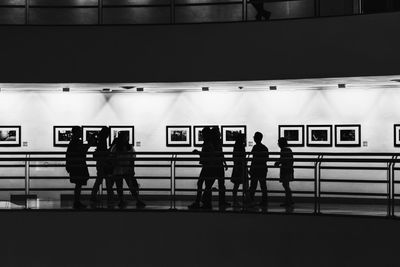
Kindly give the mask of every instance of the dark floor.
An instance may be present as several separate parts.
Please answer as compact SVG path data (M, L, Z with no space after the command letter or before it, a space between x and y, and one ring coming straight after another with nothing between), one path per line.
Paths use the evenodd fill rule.
M214 202L212 210L206 209L198 209L194 210L187 208L191 201L187 200L178 200L174 202L167 200L145 200L146 208L136 208L136 201L127 201L126 207L120 208L117 201L110 203L104 200L93 203L86 201L82 201L87 206L84 210L138 210L161 211L176 210L180 211L211 212L238 212L261 213L281 213L304 214L316 214L362 216L387 217L388 213L387 205L381 204L323 203L320 204L320 210L316 212L314 203L301 202L296 204L291 208L280 207L281 202L274 202L270 201L267 207L262 207L255 205L244 207L232 207L222 208L218 207L218 202ZM0 209L3 210L69 210L73 209L73 204L72 200L65 200L35 199L30 199L22 201L0 201ZM395 207L394 216L400 216L400 205Z

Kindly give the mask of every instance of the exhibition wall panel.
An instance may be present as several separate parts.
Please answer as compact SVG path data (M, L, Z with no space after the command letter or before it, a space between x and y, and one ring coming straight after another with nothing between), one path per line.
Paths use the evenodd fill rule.
M369 88L342 89L322 90L298 89L279 91L247 91L243 90L196 92L152 93L130 93L40 92L0 92L0 125L20 125L22 140L26 146L18 147L0 147L0 151L65 151L66 147L53 147L53 125L135 125L135 141L140 142L140 146L136 146L136 151L192 151L195 147L166 147L166 125L247 125L247 140L251 141L255 130L264 133L264 142L270 150L277 152L278 125L313 125L361 124L361 147L294 147L293 152L398 152L393 143L393 125L399 123L400 113L400 94L397 89ZM385 179L386 171L381 172L323 170L322 175L326 178L366 178ZM342 189L342 185L328 184L329 189L362 192L366 191L385 192L385 187L359 184ZM32 168L32 175L66 175L64 168ZM33 181L33 186L48 187L57 187L70 185L67 180L55 181ZM169 175L169 169L138 169L136 175ZM177 175L197 176L200 170L196 168L179 169ZM313 178L313 170L296 170L296 178ZM23 170L0 169L1 175L23 175ZM312 188L312 184L293 182L294 189L307 190ZM181 188L195 188L195 181L178 181ZM18 186L20 182L8 180L3 180L0 187ZM152 186L162 182L156 181L141 181L142 187ZM267 177L278 177L277 169L271 169ZM270 189L280 189L280 184L271 181ZM59 194L43 193L43 196L57 197ZM225 147L224 151L232 151L232 147ZM163 186L168 187L168 182L163 180ZM230 177L231 169L225 175ZM247 146L247 150L251 151L251 146ZM228 188L232 187L227 180ZM93 168L91 174L96 175Z

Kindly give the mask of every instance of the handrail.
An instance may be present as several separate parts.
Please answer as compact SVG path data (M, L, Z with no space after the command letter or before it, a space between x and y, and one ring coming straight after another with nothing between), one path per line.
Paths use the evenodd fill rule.
M29 0L25 0L25 4L0 4L0 8L24 8L25 12L25 25L31 25L30 15L33 9L56 9L60 10L65 9L97 9L97 22L90 24L105 25L104 18L104 12L111 9L120 8L167 8L166 12L169 12L169 21L163 24L177 24L176 19L177 14L176 9L182 7L211 6L237 5L241 7L241 20L233 19L227 21L247 21L254 20L248 17L248 10L253 3L261 3L282 2L287 3L297 1L295 0L243 0L221 1L191 2L187 3L181 2L176 2L175 0L165 1L165 3L151 3L137 4L133 3L117 4L106 4L101 0L97 0L97 3L87 4L46 4L34 4ZM315 4L311 7L313 10L313 17L321 17L321 2L324 0L308 0L313 2ZM364 4L364 0L359 0L353 11L353 15L360 15L364 13L363 8ZM393 6L388 5L385 11L379 11L382 12L390 12L395 11ZM132 23L125 23L125 25L134 24L147 24L145 23L130 22ZM343 11L341 15L346 16L347 12ZM56 25L63 25L62 22ZM75 23L75 25L81 25L79 23ZM74 25L72 20L70 24ZM196 23L194 21L187 23ZM50 22L46 24L54 24Z

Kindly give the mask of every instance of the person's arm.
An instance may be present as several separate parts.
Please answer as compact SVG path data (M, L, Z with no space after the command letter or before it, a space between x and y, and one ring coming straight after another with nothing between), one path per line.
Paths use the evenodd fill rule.
M280 151L281 153L279 160L276 161L274 165L276 167L280 167L282 164L282 158L283 160L282 156L283 150Z

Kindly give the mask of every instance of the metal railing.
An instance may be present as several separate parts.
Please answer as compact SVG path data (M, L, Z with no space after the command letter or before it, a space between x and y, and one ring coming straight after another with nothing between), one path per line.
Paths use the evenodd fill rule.
M321 213L321 204L328 199L337 200L347 198L376 201L382 203L387 207L386 216L395 217L396 199L400 194L396 192L396 185L400 183L395 177L396 171L400 169L396 164L399 160L400 154L388 153L335 153L293 152L294 160L295 178L294 182L301 188L293 190L295 198L313 202L315 215ZM46 192L73 192L73 186L67 186L69 177L65 169L65 152L0 152L0 193L19 193L23 196L29 196L33 192L37 193ZM176 208L176 201L181 197L191 195L196 191L196 187L188 187L188 183L182 186L183 181L197 181L200 167L198 154L190 152L135 152L135 162L136 178L141 182L153 181L153 186L141 186L140 191L145 194L150 193L168 200L171 208ZM274 163L280 158L280 152L270 152L267 165L270 170L267 179L268 183L275 183L279 181L278 174L271 175L271 170L275 169ZM361 171L364 177L332 177L331 171L339 171L347 175L352 171ZM92 152L88 152L86 159L88 168L94 173L96 164ZM232 152L224 152L228 168L233 168ZM269 189L268 194L273 196L282 197L283 189ZM65 181L64 186L46 186L46 183L52 181ZM251 153L246 153L247 166L251 165ZM9 186L17 181L23 181L23 186ZM38 186L33 186L32 181L45 180ZM356 185L356 190L348 190L348 185ZM92 188L88 186L83 188L83 192L89 192ZM44 170L49 171L50 175L39 174ZM154 175L163 170L165 175ZM145 170L147 175L140 174L141 170ZM303 171L307 171L309 173L298 175ZM380 178L374 178L378 171ZM92 180L96 178L96 174L90 177ZM9 175L13 172L21 175ZM61 173L55 176L54 173ZM336 173L334 176L341 176ZM230 176L224 179L229 180Z
M48 25L49 24L61 25L68 24L81 25L138 24L171 24L184 23L234 21L250 21L255 20L255 16L249 16L249 10L254 9L252 3L263 3L267 4L277 2L283 2L287 3L296 2L300 2L297 0L288 0L284 1L280 0L225 0L217 1L213 0L207 1L189 2L175 0L157 1L153 3L126 1L122 1L116 4L111 1L98 0L85 2L75 2L71 1L60 4L56 1L41 1L28 0L10 1L4 0L0 2L0 14L0 24ZM193 15L194 10L187 11L189 20L178 20L179 16L177 11L187 7L192 8L204 6L211 7L222 7L235 6L241 10L232 18L209 19L211 15L206 12L200 15L205 17L204 21L198 20ZM322 14L321 8L326 0L310 0L302 2L311 2L306 6L310 9L306 15L300 15L301 18L305 18L338 15L353 15L364 14L364 0L353 0L351 11L345 11L333 14ZM135 13L128 13L134 10L139 13L143 11L143 8L147 8L146 13L156 9L163 10L160 14L156 12L152 15L147 14L143 22L139 22L134 19ZM383 11L377 12L386 12L398 10L398 7L393 4L388 4ZM18 9L14 16L10 16L9 20L2 20L1 16L6 17L5 13ZM110 15L119 10L120 11L130 11L119 15ZM74 15L67 12L73 10L82 12ZM294 18L284 16L277 19L283 19ZM107 21L104 17L109 17L114 18ZM64 14L58 12L63 10L68 11ZM17 15L24 19L16 19ZM119 21L119 17L127 17ZM39 22L33 20L39 17ZM43 13L36 14L38 10ZM151 18L155 19L151 23ZM160 20L161 13L163 18ZM84 10L89 11L85 13Z

